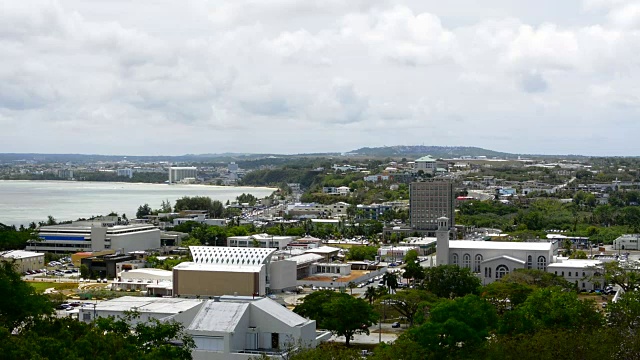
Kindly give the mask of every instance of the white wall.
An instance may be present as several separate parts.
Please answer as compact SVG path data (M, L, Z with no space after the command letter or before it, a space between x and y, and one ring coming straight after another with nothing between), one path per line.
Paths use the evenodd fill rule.
M291 289L297 286L296 278L297 270L297 264L295 261L287 260L283 260L279 261L274 261L269 264L270 282L270 286L273 291L277 291Z

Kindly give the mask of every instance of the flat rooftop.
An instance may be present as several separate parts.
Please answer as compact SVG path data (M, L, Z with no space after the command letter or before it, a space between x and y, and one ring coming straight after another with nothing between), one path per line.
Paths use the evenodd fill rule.
M459 240L454 240L449 242L449 249L477 249L500 250L520 250L543 251L548 251L552 249L553 244L549 242L516 242L494 241L481 241Z

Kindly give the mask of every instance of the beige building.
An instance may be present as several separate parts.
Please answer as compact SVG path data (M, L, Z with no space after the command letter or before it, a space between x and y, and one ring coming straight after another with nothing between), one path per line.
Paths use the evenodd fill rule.
M173 268L173 295L181 297L209 297L225 295L233 295L250 296L254 295L265 296L270 285L269 272L271 257L275 249L271 248L247 248L204 246L191 246L190 250L194 261L182 263Z
M438 227L437 219L444 216L448 218L453 227L455 223L455 201L453 183L445 180L432 180L423 182L415 182L410 184L410 224L412 230L435 231Z
M13 250L1 254L0 258L5 261L13 262L17 271L23 273L29 270L38 270L44 268L44 254L42 253L33 252L21 250Z

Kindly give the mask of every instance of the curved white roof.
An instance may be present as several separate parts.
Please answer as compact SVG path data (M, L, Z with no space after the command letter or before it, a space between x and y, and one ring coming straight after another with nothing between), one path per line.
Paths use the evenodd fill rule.
M276 249L272 248L248 248L230 247L208 246L189 246L193 258L193 262L197 264L209 264L230 266L239 265L255 265L266 264L268 259Z

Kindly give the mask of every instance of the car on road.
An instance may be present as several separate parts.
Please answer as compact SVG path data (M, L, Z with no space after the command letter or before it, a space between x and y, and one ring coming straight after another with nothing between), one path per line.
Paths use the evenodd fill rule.
M400 328L400 326L401 326L399 322L396 322L392 323L391 327L394 328Z

